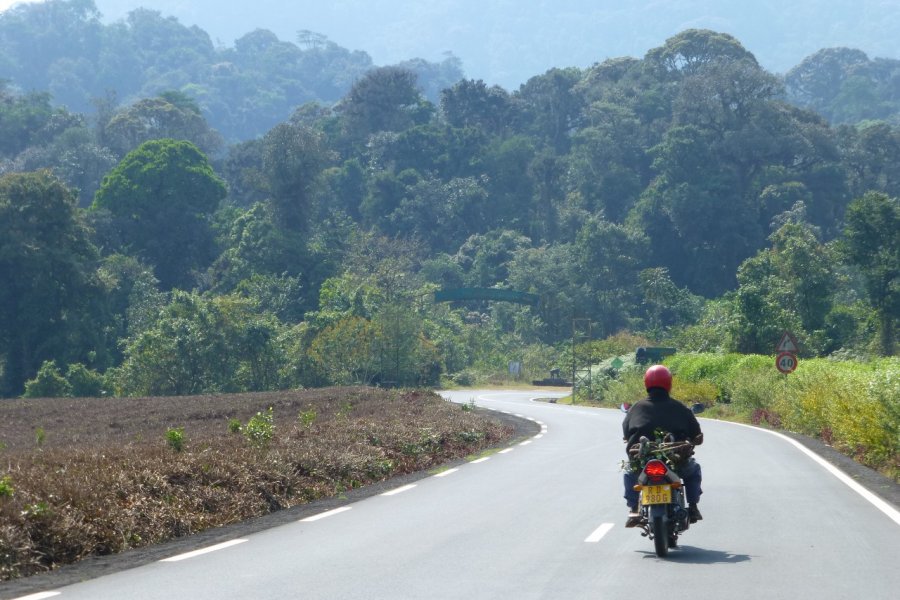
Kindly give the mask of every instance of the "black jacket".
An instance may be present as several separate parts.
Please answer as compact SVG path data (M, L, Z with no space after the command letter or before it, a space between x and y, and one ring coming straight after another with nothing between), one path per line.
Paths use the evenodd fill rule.
M626 450L638 442L641 436L647 436L651 441L655 439L655 430L660 429L668 433L672 433L677 441L692 440L701 433L700 426L692 411L682 403L674 399L662 388L651 388L648 393L648 397L639 401L630 408L623 422L623 436L627 441Z

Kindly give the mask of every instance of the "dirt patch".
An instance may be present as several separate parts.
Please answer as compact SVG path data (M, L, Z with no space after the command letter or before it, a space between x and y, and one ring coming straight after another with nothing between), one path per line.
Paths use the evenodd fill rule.
M173 398L16 400L0 403L0 438L7 494L0 483L0 577L7 580L30 575L26 588L40 583L40 572L73 570L85 577L82 567L102 570L122 560L142 562L181 543L197 544L198 535L215 537L235 535L224 528L268 527L277 524L277 514L293 520L304 507L349 501L399 477L416 477L430 469L497 445L525 432L517 421L497 417L448 402L432 392L379 390L367 388L334 388L319 390ZM267 415L271 407L270 437L258 443L248 433L248 423L258 414ZM177 451L166 432L183 428L182 451ZM1 593L24 587L7 583ZM243 432L235 432L234 422L242 423ZM64 565L79 562L77 568L59 569Z

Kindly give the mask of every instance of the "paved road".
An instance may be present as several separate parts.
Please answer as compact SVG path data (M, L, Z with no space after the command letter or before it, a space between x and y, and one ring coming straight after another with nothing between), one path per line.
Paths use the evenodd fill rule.
M95 600L311 598L316 599L613 599L680 596L693 600L754 598L802 600L895 599L900 593L900 516L891 507L874 505L786 439L745 426L702 420L706 441L696 454L704 469L703 521L684 535L681 548L662 560L655 556L651 542L623 526L625 514L618 463L624 456L620 433L621 413L530 401L528 392L445 392L453 400L527 416L542 424L542 434L484 459L314 517L240 538L203 554L182 556L28 597Z

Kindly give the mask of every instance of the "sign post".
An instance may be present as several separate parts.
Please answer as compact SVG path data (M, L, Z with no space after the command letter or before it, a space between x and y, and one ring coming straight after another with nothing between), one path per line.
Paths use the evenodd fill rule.
M776 368L782 373L786 375L794 371L798 365L797 353L799 352L799 347L796 339L791 332L785 331L776 347Z

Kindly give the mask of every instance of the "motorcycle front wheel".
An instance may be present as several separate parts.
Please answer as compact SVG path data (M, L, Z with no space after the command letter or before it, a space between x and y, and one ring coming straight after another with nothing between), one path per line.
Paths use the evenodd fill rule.
M664 518L660 516L658 517L654 517L652 521L652 530L654 538L654 544L656 553L658 557L666 557L668 553L668 537L667 524Z

